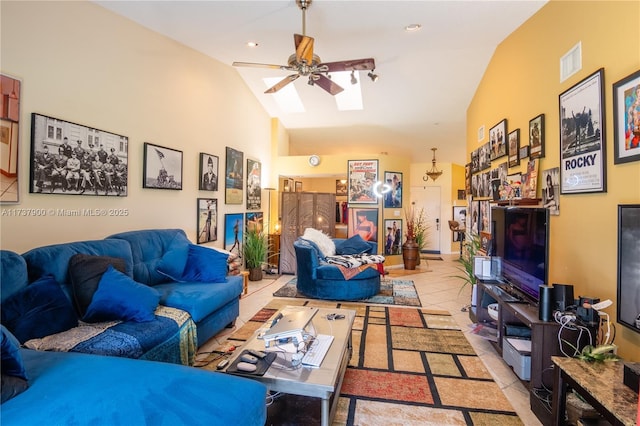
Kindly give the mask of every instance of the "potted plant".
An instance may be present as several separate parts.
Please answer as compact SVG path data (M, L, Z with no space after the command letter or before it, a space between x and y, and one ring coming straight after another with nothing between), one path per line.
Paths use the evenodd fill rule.
M267 239L266 235L261 231L254 229L246 231L244 245L244 257L246 262L246 266L249 271L249 281L258 281L262 279L262 265L266 260L268 248Z
M402 247L402 251L404 268L410 270L415 270L418 263L419 265L420 252L421 248L425 243L425 232L426 228L423 208L416 217L414 206L409 210L405 210L405 215L407 226L406 240Z
M457 269L463 274L454 276L455 278L459 278L463 280L463 284L459 291L462 291L466 285L470 285L475 286L477 281L473 269L474 258L478 253L481 247L480 235L470 232L466 232L464 241L462 243L462 255L459 261L462 265Z

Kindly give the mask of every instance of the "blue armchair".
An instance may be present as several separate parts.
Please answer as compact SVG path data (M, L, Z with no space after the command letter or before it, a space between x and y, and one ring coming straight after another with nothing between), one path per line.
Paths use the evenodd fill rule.
M300 293L313 298L336 300L361 300L380 293L380 273L376 267L367 268L348 280L344 276L339 267L333 264L327 263L324 256L313 242L299 238L294 243L294 249L296 254L297 270L297 288ZM367 242L368 247L367 253L375 254L377 250L377 243ZM333 239L337 247L346 240L342 239Z

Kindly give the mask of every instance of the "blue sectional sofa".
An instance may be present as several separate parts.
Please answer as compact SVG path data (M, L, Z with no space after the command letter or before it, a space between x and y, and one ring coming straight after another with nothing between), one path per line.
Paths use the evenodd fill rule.
M380 292L380 273L378 268L369 266L348 279L337 265L329 263L318 246L312 241L299 237L293 244L296 255L297 271L297 287L298 291L309 297L332 300L361 300L375 295ZM333 239L338 254L353 254L358 253L375 254L377 249L377 243L367 242L361 239L349 249L339 250L342 244L351 245L353 238L348 240L342 239Z
M7 250L0 251L0 277L2 309L2 397L1 416L3 425L46 424L86 424L133 425L232 424L263 425L266 419L266 387L254 381L172 363L185 363L184 350L194 353L197 327L198 342L206 340L238 316L242 278L226 276L226 256L214 256L211 262L206 261L209 249L191 245L182 230L136 230L100 240L75 242L36 248L21 255ZM72 289L69 262L76 255L93 259L113 258L123 272L105 271L93 298L97 298L105 275L114 272L120 279L131 281L134 291L125 294L137 303L150 299L156 315L139 321L117 321L104 332L62 352L18 348L22 342L12 335L11 325L21 338L45 335L52 326L72 327L79 319L68 314L74 309L76 287ZM202 282L213 272L206 269L221 269L223 275L214 282ZM182 328L171 324L177 317L185 320ZM186 333L192 348L180 347ZM28 340L35 343L64 333ZM166 318L157 313L168 309ZM199 320L194 323L189 308ZM22 367L15 372L16 359ZM15 313L22 313L25 318L15 318ZM29 308L19 307L21 303L30 304ZM85 313L94 309L93 301ZM45 318L39 324L32 319ZM149 361L158 358L166 362Z

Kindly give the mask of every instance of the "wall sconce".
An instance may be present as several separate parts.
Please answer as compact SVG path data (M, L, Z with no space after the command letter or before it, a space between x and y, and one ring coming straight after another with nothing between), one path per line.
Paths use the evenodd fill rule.
M423 181L428 181L430 177L434 182L438 177L440 177L443 172L442 171L438 171L436 167L436 162L435 153L437 149L438 148L431 148L433 152L432 167L431 169L427 171L423 177Z

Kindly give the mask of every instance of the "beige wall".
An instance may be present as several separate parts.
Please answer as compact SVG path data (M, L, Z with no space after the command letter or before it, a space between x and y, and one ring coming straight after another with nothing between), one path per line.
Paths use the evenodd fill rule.
M118 16L90 2L1 2L1 32L2 72L22 79L21 143L19 155L20 205L2 207L3 214L10 208L37 209L127 208L127 217L15 217L5 215L1 217L1 247L19 252L41 245L86 239L99 239L115 232L134 229L172 227L184 229L192 241L196 241L196 198L218 198L218 241L211 244L221 248L224 213L245 212L245 205L224 205L224 190L216 192L198 191L198 158L200 152L217 155L220 160L220 170L224 175L225 145L244 152L245 156L262 162L263 187L268 187L271 174L271 120L233 69ZM129 195L124 198L28 194L30 127L32 111L123 135L129 136ZM183 191L142 189L143 142L148 142L183 151ZM263 210L266 210L267 191L263 191ZM220 176L219 188L224 188L224 180Z
M574 285L576 295L595 297L616 301L617 277L617 204L640 202L640 162L613 165L613 129L612 84L640 68L640 26L635 22L640 15L640 1L554 1L549 3L511 35L497 48L467 112L467 151L470 152L481 144L477 142L477 130L483 124L487 130L503 118L507 118L509 131L520 127L522 142L527 143L528 121L541 113L545 114L546 157L541 160L540 170L559 167L559 95L599 68L604 68L605 105L606 119L607 193L562 195L560 199L560 216L551 216L549 283L566 283ZM640 335L618 324L615 343L619 344L619 353L625 358L640 362ZM559 62L561 57L578 42L582 43L582 70L563 82L559 82ZM606 310L613 319L616 315L616 304Z

